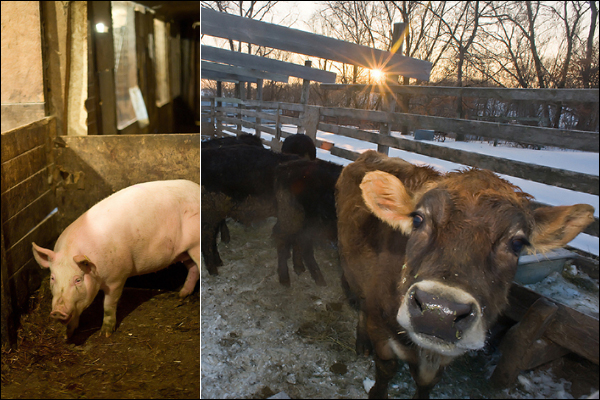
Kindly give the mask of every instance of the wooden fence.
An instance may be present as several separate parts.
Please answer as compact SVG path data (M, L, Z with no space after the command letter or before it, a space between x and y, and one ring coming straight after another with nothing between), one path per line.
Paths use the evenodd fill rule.
M558 187L595 195L599 195L599 177L594 175L539 165L440 146L428 142L408 140L389 135L390 125L407 126L410 130L419 129L441 130L445 132L467 132L472 135L521 143L595 152L599 151L599 132L570 130L483 121L420 115L397 112L376 111L346 108L313 106L303 104L213 97L204 97L202 102L211 104L202 107L202 112L215 122L216 135L221 136L226 132L242 134L242 127L254 129L257 135L265 132L274 136L271 141L263 139L263 143L275 150L279 150L283 139L290 134L281 129L282 124L291 124L297 126L298 132L304 132L312 138L318 147L330 149L332 155L355 161L360 153L340 148L315 138L317 130L378 144L378 151L387 154L390 147L462 164L491 170L495 172ZM437 96L466 96L497 98L508 100L525 100L590 103L598 105L598 89L498 89L426 87L398 87L393 90L401 94ZM375 132L323 122L326 117L339 117L345 120L369 121L380 125L379 132ZM584 232L598 237L598 218ZM282 115L289 112L296 113L299 117Z

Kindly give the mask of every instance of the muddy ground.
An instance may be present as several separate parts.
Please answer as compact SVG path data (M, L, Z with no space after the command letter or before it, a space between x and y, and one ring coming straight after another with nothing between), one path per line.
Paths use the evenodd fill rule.
M283 391L292 398L368 398L364 386L374 379L375 372L373 358L357 356L354 351L356 311L350 307L342 291L339 279L341 272L336 249L327 243L316 251L316 259L329 286L317 287L307 271L299 276L291 272L291 288L279 285L276 270L277 257L269 234L276 219L272 218L256 227L246 227L230 221L231 243L219 243L219 250L225 265L219 268L219 276L210 276L203 265L201 273L202 318L201 323L202 398L265 398ZM511 388L492 388L488 380L500 356L492 345L484 350L470 353L459 358L447 368L440 383L431 391L432 398L575 398L588 395L598 389L598 367L576 358L570 357L521 374L517 382ZM390 398L410 398L414 393L414 384L406 366L402 368L390 385Z
M117 330L108 338L100 335L102 320L102 292L82 315L79 328L75 332L70 343L66 343L63 337L66 328L49 318L52 297L46 277L41 287L30 299L30 312L22 317L18 337L19 345L16 350L2 348L2 398L200 398L199 288L187 298L180 302L176 289L185 281L185 266L179 265L157 273L129 279L117 309ZM173 285L163 283L168 280L178 282ZM165 272L171 278L175 275L175 280L165 279Z

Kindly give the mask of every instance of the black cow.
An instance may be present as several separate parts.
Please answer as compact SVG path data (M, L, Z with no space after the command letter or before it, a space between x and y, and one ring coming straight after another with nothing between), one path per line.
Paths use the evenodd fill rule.
M316 148L314 143L312 139L308 136L304 134L294 134L285 138L281 148L281 153L296 154L310 160L316 160Z
M202 251L208 271L212 274L217 274L217 266L222 265L216 246L216 236L220 222L216 222L220 218L231 217L243 223L248 223L276 215L276 202L273 188L275 167L281 163L299 159L296 155L277 153L260 147L243 145L215 148L205 148L201 150L202 218Z
M334 191L336 182L342 170L342 166L327 161L302 159L281 164L275 169L275 192L277 200L277 214L278 220L272 232L276 242L278 257L278 273L280 283L286 286L290 286L290 280L287 262L290 256L290 248L293 248L293 262L294 270L298 275L305 270L304 263L317 284L324 287L326 283L314 257L314 238L323 236L332 240L337 240L336 216Z
M264 147L260 138L254 135L244 133L238 136L230 136L210 139L201 143L201 149L210 148L217 148L238 145L246 145L255 146L263 148ZM221 241L227 244L230 240L230 234L224 218L218 225L217 229L221 234ZM218 258L218 259L220 263L220 258Z

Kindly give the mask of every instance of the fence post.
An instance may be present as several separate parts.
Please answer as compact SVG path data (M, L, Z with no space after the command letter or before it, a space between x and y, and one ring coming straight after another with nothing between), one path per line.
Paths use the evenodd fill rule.
M310 80L306 79L303 79L301 98L300 103L304 105L304 111L301 113L305 114L307 111L307 107L310 89ZM297 126L297 133L300 134L305 133L305 127L302 123L302 115L300 115L301 124ZM305 60L305 67L311 67L312 63L310 60Z
M316 143L316 136L320 115L320 106L311 106L305 105L304 110L300 118L300 126L303 126L304 134L308 136Z
M242 121L243 117L242 109L246 107L241 103L245 100L245 86L244 82L239 81L236 85L236 93L238 97L241 101L238 105L238 109L237 118L241 121L237 125L238 132L235 136L239 136L242 129L241 119Z
M216 132L218 137L222 137L223 133L222 132L223 127L222 126L222 102L220 99L216 104L216 111L215 115L216 123ZM219 99L222 98L222 81L217 81L217 96Z
M257 115L255 119L255 135L260 138L261 136L260 124L262 123L261 119L258 115L259 112L262 112L262 108L259 104L256 108ZM263 98L263 79L258 77L257 82L257 92L256 97L257 101L262 102Z
M389 136L393 119L391 114L395 112L396 100L395 101L396 95L386 90L386 92L382 94L383 98L383 104L384 108L387 108L388 114L388 123L382 123L380 127L380 135L385 136ZM398 48L397 53L402 54L402 42L398 43L398 41L402 39L404 30L407 24L405 23L395 23L394 26L392 41L392 49L398 45ZM393 87L398 85L398 75L386 75L386 80L387 86ZM389 146L378 144L377 151L386 155L389 153Z

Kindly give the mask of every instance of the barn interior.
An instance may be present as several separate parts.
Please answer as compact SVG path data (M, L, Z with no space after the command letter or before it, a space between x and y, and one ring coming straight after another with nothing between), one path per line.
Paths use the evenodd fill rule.
M200 2L145 1L50 2L2 2L2 141L2 385L3 397L40 396L60 397L70 392L88 397L95 391L109 397L118 393L166 393L174 386L167 373L159 386L142 383L152 380L146 376L120 379L111 372L104 381L119 380L116 388L91 387L87 383L48 389L41 375L45 366L53 365L58 379L74 380L76 367L90 363L71 347L84 343L94 347L92 334L97 338L102 318L102 293L84 314L79 328L69 344L62 337L63 327L51 323L48 316L52 297L48 287L49 272L38 267L31 250L32 242L50 250L65 228L94 204L116 191L138 183L157 180L186 179L199 183L200 113ZM128 360L134 364L150 357L157 361L150 377L165 369L194 383L180 391L181 397L199 397L199 301L197 291L182 304L173 291L185 280L185 266L179 264L148 280L129 280L119 306L116 335L127 335L121 324L137 312L144 312L144 304L151 299L166 316L177 320L156 322L152 316L140 315L139 327L150 327L134 334L150 335L142 351ZM167 353L178 348L183 355L173 353L166 356L186 364L185 368L166 369L159 351L154 351L174 330L180 335L181 347L171 341ZM103 359L104 366L87 375L103 374L124 355L122 350ZM44 354L43 361L31 368L31 353ZM25 392L18 385L24 379L30 379L32 384Z

